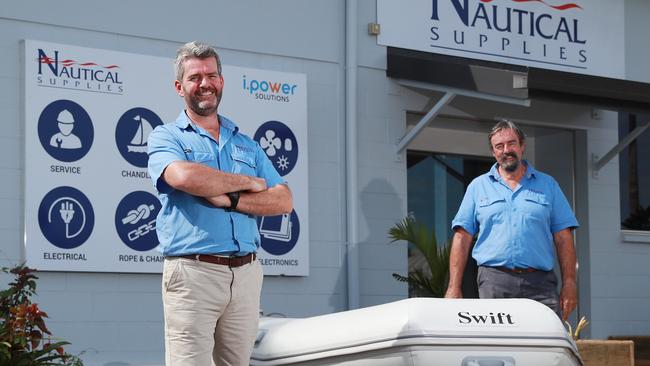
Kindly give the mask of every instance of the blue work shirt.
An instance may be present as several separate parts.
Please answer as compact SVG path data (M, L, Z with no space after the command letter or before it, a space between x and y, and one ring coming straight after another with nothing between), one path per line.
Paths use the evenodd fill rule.
M499 174L496 164L486 173L473 180L468 187L460 207L452 223L452 230L461 227L474 236L478 231L478 237L472 253L479 265L492 266L504 266L510 268L533 268L549 271L553 269L555 261L555 252L553 234L567 228L578 227L578 222L557 182L550 176L535 170L533 166L524 161L528 169L516 188L512 190Z
M189 161L203 164L220 171L264 178L268 188L284 182L257 142L239 132L238 128L231 120L219 115L220 126L219 141L215 140L209 133L192 122L183 110L175 122L156 127L148 139L148 169L162 206L157 218L156 230L160 242L158 249L164 256L173 256L197 254L242 255L256 251L260 243L260 239L255 216L237 212L228 212L221 208L215 207L202 197L195 196L173 188L166 183L162 177L164 169L173 161Z

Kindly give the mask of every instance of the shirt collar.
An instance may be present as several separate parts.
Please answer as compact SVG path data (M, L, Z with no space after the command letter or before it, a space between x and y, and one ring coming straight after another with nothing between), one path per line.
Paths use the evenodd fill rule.
M537 176L537 172L533 166L527 160L523 160L527 167L527 170L525 176L528 179L530 179Z
M202 131L199 126L193 123L184 110L182 110L174 123L178 128L182 129L186 129L190 128L196 132ZM218 115L219 120L220 124L220 134L225 132L230 137L238 133L239 129L231 120L224 116Z
M536 177L537 172L536 171L532 165L526 159L522 159L523 163L528 167L524 176L527 179L531 179L532 177ZM490 170L488 174L493 180L497 181L501 181L503 179L502 178L498 171L498 163L494 163Z

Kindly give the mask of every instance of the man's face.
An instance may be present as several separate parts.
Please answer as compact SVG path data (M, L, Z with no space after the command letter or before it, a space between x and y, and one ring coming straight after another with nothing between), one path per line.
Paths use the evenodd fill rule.
M183 63L184 73L181 81L176 80L175 85L177 93L184 98L187 107L200 116L208 116L216 112L222 95L223 85L223 77L219 74L216 60L213 56L205 59L195 58L188 59Z
M509 172L513 172L516 171L520 164L525 150L525 143L520 143L519 138L513 129L503 129L492 136L490 143L492 147L492 153L498 164L505 170Z

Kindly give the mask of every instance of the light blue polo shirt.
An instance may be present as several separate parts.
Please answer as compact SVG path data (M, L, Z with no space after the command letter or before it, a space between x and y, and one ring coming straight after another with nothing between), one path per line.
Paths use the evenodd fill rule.
M535 170L528 162L524 161L527 166L527 170L518 187L512 191L500 175L495 163L488 173L482 175L473 180L468 187L460 207L452 223L452 230L460 226L472 235L479 234L472 253L479 265L529 268L549 271L553 269L555 261L553 234L564 229L578 227L578 222L557 182L550 176Z
M236 125L228 119L219 115L220 125L219 141L215 140L209 133L192 122L183 110L176 121L156 127L148 139L148 170L161 202L162 207L157 217L156 231L160 242L158 249L164 256L173 256L197 254L242 255L256 251L260 244L260 238L255 217L237 212L228 212L221 208L216 208L204 199L172 188L162 178L163 171L173 161L190 161L203 164L221 171L264 178L268 188L284 182L258 143L241 133Z

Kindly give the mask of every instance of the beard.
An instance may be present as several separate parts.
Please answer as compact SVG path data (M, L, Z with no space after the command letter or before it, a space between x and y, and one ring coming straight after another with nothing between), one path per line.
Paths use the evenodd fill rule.
M213 114L216 112L221 98L217 95L215 90L214 100L211 98L207 100L201 98L195 95L190 95L187 99L187 104L190 109L195 113L201 116L208 116Z
M520 161L516 154L512 153L505 153L500 162L500 166L506 171L510 173L514 172L518 169L520 162ZM507 160L508 156L514 158L511 160Z

